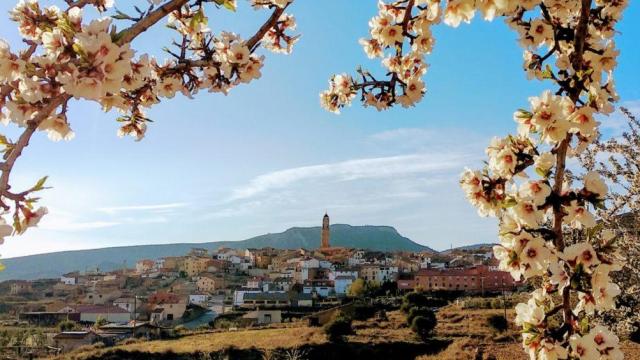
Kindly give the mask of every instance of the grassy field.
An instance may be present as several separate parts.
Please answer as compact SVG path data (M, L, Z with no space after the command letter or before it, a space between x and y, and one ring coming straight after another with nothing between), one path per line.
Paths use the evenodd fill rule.
M497 332L488 325L487 320L492 314L503 314L503 310L462 310L454 306L449 306L438 311L438 325L436 329L436 338L451 339L445 343L422 344L405 324L405 315L398 311L388 313L388 320L378 320L356 321L352 324L356 333L347 337L348 346L358 348L397 347L417 355L418 360L474 360L478 352L482 352L482 359L511 360L528 359L521 347L517 330L513 325L504 332ZM179 354L212 353L226 349L251 350L258 353L268 353L277 349L294 349L303 347L328 349L339 345L328 344L322 328L308 327L301 322L275 328L226 332L211 332L191 334L176 340L154 341L146 341L104 349L86 349L66 354L58 359L80 360L85 359L122 359L121 354L130 354L130 359L149 358L167 358L166 353ZM626 341L623 345L627 359L640 360L640 345ZM414 358L404 356L396 359ZM326 359L336 358L328 355ZM513 318L511 310L508 315Z

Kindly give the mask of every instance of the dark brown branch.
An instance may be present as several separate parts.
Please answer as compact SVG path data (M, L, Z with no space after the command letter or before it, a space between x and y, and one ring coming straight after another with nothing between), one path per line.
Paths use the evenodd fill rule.
M128 28L122 31L120 36L116 43L119 45L129 43L138 36L170 13L178 9L188 2L188 0L174 0L151 12L140 21Z

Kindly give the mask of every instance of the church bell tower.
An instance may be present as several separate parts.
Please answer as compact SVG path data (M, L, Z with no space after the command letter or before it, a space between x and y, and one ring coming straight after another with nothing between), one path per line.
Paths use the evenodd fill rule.
M330 221L329 217L327 213L325 213L324 218L323 216L321 235L321 249L325 249L330 247L329 239L330 241Z

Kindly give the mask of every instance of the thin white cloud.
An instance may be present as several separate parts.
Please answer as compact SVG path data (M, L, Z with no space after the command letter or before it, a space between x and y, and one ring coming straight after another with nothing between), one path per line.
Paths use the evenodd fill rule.
M165 204L145 205L135 205L121 206L105 207L99 208L96 210L109 214L114 214L123 212L140 211L163 211L171 209L183 208L189 205L187 203L169 203Z
M384 141L396 141L400 140L404 141L409 140L414 140L426 141L430 140L434 138L434 131L426 129L418 128L400 128L376 133L370 136L371 140Z
M404 176L413 174L442 172L446 170L461 169L469 159L469 155L452 153L431 153L427 154L413 154L396 156L350 160L341 162L300 167L276 171L258 176L252 180L247 185L234 190L230 200L248 199L271 190L285 188L295 183L311 179L324 179L328 181L349 181L361 179L374 179Z
M96 229L110 227L115 226L120 224L119 222L103 221L76 222L70 222L66 223L53 221L39 226L43 229L59 231L80 231Z
M49 212L43 219L38 227L42 229L68 232L83 231L103 228L115 226L120 224L120 221L86 220L80 219L75 215L67 211L54 207L50 207Z

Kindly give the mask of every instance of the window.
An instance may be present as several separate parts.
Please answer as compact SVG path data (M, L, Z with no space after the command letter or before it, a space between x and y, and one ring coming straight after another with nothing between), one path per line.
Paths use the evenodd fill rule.
M267 323L271 323L272 319L271 314L265 314L264 317L264 322Z
M167 314L167 320L171 321L172 319L173 321L173 314Z

